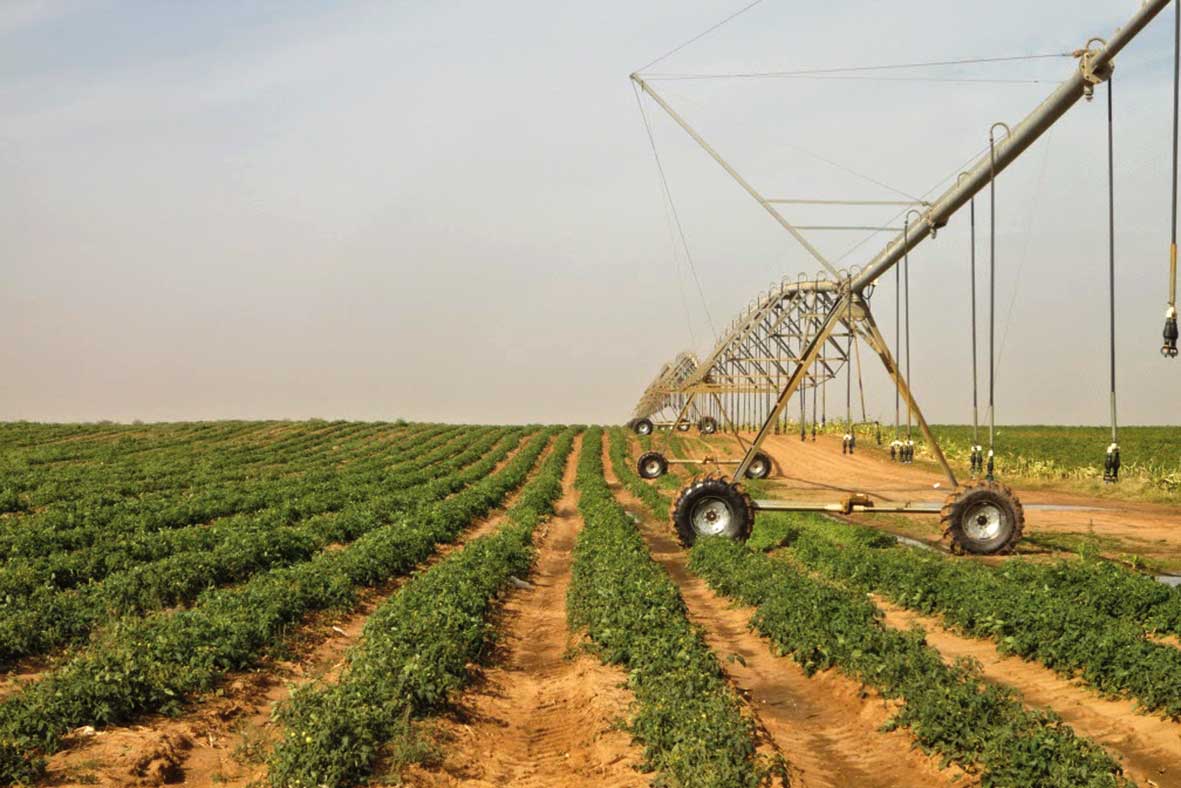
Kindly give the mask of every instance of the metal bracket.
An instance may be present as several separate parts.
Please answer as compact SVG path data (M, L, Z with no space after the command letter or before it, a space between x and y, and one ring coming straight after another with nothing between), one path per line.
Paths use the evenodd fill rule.
M1087 101L1093 100L1094 87L1110 79L1114 70L1114 63L1110 58L1096 66L1096 60L1099 55L1104 53L1107 43L1105 39L1096 37L1088 40L1084 48L1073 52L1074 57L1079 59L1079 67L1084 83L1084 96ZM1097 44L1101 45L1103 49L1092 48Z

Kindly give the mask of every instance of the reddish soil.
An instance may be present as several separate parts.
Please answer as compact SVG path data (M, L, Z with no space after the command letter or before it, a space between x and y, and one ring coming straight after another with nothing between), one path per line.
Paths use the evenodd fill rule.
M664 522L654 522L637 499L621 487L608 466L607 478L621 504L636 518L653 557L667 569L678 586L692 621L703 628L706 640L721 662L723 669L750 707L758 723L790 764L792 785L806 788L860 786L971 785L958 769L940 769L937 762L914 747L912 738L904 731L881 732L879 728L892 716L891 704L833 669L809 678L792 658L776 656L770 643L749 630L752 609L734 606L688 570L686 553Z
M1028 704L1053 709L1079 733L1107 748L1133 779L1142 785L1181 786L1181 724L1138 713L1132 701L1103 699L1087 687L1066 679L1039 665L1011 656L1001 656L990 642L961 636L943 627L936 619L905 610L875 595L873 602L886 613L886 624L903 629L917 624L926 631L928 644L937 649L949 662L962 656L978 660L987 679L1016 688Z
M645 786L650 781L634 769L642 755L617 724L633 699L624 687L625 673L576 650L577 638L567 630L565 600L569 584L573 550L582 522L577 512L577 494L572 487L576 452L567 468L563 495L556 507L557 513L537 535L538 557L529 587L508 593L499 622L500 638L495 656L478 681L457 701L455 713L437 722L436 733L443 754L442 763L428 767L414 766L401 776L407 784L422 786L545 786L566 785Z
M198 786L246 786L265 782L265 760L282 731L273 716L276 707L298 687L315 680L333 680L343 666L348 649L356 642L370 613L405 583L405 576L385 586L362 592L362 605L346 616L311 616L285 646L294 656L289 660L265 659L257 670L229 676L218 691L198 700L181 718L153 715L137 725L96 730L82 727L68 738L68 747L50 758L46 783L58 786L104 785L109 786L152 786L175 783ZM429 566L475 538L494 532L504 521L504 511L520 497L520 489L507 499L503 508L476 522L452 544L442 545L424 565ZM501 469L520 450L519 446L495 468ZM543 451L535 470L553 447Z

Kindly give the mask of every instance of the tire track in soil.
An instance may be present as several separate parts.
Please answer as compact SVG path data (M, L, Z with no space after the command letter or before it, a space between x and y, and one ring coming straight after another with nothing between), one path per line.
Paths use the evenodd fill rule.
M888 787L930 785L973 785L958 768L939 769L937 760L919 751L906 731L880 732L879 728L892 716L895 706L832 669L809 678L792 658L776 656L771 643L748 629L753 608L733 606L687 568L687 554L666 523L654 523L642 503L623 487L615 476L604 444L604 461L608 483L618 499L636 519L652 556L667 569L678 586L693 622L703 627L708 645L714 650L731 681L748 701L757 720L790 765L792 785L807 788Z
M436 552L409 574L360 593L360 604L346 615L312 614L284 646L296 655L291 660L265 658L257 669L229 675L216 690L198 699L178 719L152 714L140 724L95 730L84 726L66 738L66 748L51 757L43 784L57 786L155 786L178 783L205 788L239 788L266 783L265 761L283 728L272 716L277 705L287 699L295 689L315 680L333 681L344 666L347 652L356 642L370 614L413 576L474 539L495 532L505 520L504 514L518 499L553 449L552 438L520 487L508 496L502 506L476 522L452 543L437 546ZM490 475L504 468L522 449L527 438L496 465Z
M885 614L885 623L902 630L916 624L925 630L927 643L941 653L947 661L962 657L973 658L981 664L985 678L1018 690L1028 705L1047 708L1056 712L1080 734L1105 747L1135 781L1142 785L1171 786L1181 788L1181 724L1137 712L1133 701L1104 699L1088 687L1062 677L1048 669L1015 656L1002 656L991 642L959 635L942 626L937 619L906 610L876 595L870 595L873 601Z
M616 724L634 698L622 685L627 679L622 670L604 665L591 655L574 651L578 638L569 632L566 621L566 594L570 583L573 549L582 524L573 482L583 438L579 436L563 478L564 493L555 506L556 513L537 533L538 552L529 587L513 590L507 595L497 622L500 634L494 657L477 682L457 700L455 713L435 720L435 735L443 751L442 763L429 767L413 765L401 776L406 784L416 786L553 786L557 785L646 786L650 780L635 769L643 753Z

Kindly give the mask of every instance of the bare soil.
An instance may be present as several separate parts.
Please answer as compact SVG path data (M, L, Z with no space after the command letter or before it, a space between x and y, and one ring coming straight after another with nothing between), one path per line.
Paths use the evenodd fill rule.
M618 726L633 699L623 685L626 675L577 649L578 638L567 629L565 600L570 581L573 548L582 524L573 487L576 451L566 471L563 496L556 506L557 513L535 537L539 554L528 587L508 593L498 623L500 634L496 653L476 683L458 699L454 713L438 721L435 733L443 756L440 764L411 767L402 777L406 784L420 786L544 786L569 785L644 786L650 781L635 769L641 758L640 750Z
M774 746L790 763L792 785L808 788L858 786L972 785L958 768L940 769L937 761L914 747L913 739L904 731L883 732L878 729L894 714L890 703L832 669L809 678L792 658L774 655L773 646L748 628L753 609L733 606L687 568L687 555L665 522L654 522L638 499L625 490L607 467L608 482L619 500L637 520L654 559L668 570L685 601L692 621L702 627L708 644L717 655L729 679L748 702L754 716Z

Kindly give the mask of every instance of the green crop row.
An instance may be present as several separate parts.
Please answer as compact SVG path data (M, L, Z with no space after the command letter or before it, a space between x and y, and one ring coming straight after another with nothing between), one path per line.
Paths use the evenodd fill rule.
M486 463L468 468L498 444L503 444L502 453L517 442L517 433L490 430L486 436L447 462L430 467L431 476L439 476L443 483L425 484L419 468L385 479L392 491L368 490L369 497L328 517L314 517L296 526L251 525L229 521L215 532L221 541L117 572L100 581L69 592L44 587L24 597L8 598L0 605L0 665L82 639L111 618L189 603L205 589L243 580L262 570L305 561L332 542L350 542L381 522L370 513L380 504L386 518L439 499L481 478Z
M259 476L248 481L225 473L202 476L190 470L187 479L187 488L126 497L111 494L96 477L76 487L76 497L61 505L50 507L11 523L0 537L0 554L8 559L41 556L107 542L120 534L181 528L240 513L256 512L270 506L293 507L291 494L282 495L284 483L303 483L306 496L320 487L331 487L341 463L350 461L361 451L366 456L373 454L365 434L353 440L334 445L339 451L308 452L284 458L278 466L283 472ZM390 443L390 451L401 453L416 446L418 436L413 434ZM178 460L178 468L185 469L184 460Z
M153 518L140 522L128 517L121 528L103 531L81 527L59 530L46 526L31 528L12 525L4 540L16 554L0 567L0 600L29 596L44 587L65 589L91 582L120 571L185 551L214 549L228 534L251 528L276 528L291 525L312 516L341 510L351 502L366 499L375 487L386 486L412 468L422 469L434 463L445 461L456 452L448 445L456 436L449 432L427 440L410 452L375 452L352 461L334 473L295 477L266 485L254 504L214 521L179 527L163 527ZM480 433L474 431L464 438L477 437Z
M1068 602L1085 606L1114 617L1134 620L1152 631L1181 635L1181 590L1167 586L1142 573L1126 569L1110 561L1093 558L1078 560L1062 560L1050 563L1014 559L1005 562L999 569L1000 574L1015 583L1036 585Z
M307 613L331 608L347 609L355 605L357 589L401 576L430 555L438 543L453 540L469 522L497 506L510 491L520 485L554 433L552 429L539 433L496 473L497 457L483 461L482 480L453 496L372 530L341 550L321 553L305 563L261 573L240 586L207 592L192 609L122 619L104 631L103 637L40 681L0 702L0 782L17 783L36 779L43 772L45 756L60 749L65 732L82 725L100 726L126 722L145 712L176 710L194 693L212 688L227 672L255 665L263 649L280 641Z
M87 443L71 442L59 448L65 455L50 462L37 462L36 451L14 452L3 458L4 477L36 507L58 505L79 512L158 492L173 493L222 480L244 481L269 472L281 471L283 463L307 457L320 450L331 451L338 443L378 432L389 433L390 425L346 423L328 426L311 424L259 426L263 429L246 433L213 433L137 450L120 450L123 444L100 444L89 452Z
M278 788L353 786L366 780L379 753L408 715L419 715L440 709L469 678L468 666L482 655L492 634L488 618L497 597L512 577L526 574L532 561L532 535L536 525L548 516L561 493L561 480L575 433L569 431L560 436L538 475L526 485L520 501L506 512L509 523L495 534L477 539L412 580L372 614L337 684L309 685L297 692L280 714L286 732L270 760L269 781Z
M976 665L963 661L948 666L936 651L925 645L922 630L900 631L883 626L879 611L861 594L833 587L802 574L786 562L760 554L725 539L700 539L692 550L690 567L722 594L757 608L751 625L770 640L781 654L788 654L810 674L833 667L902 704L888 727L907 727L921 746L970 772L979 771L984 786L1036 786L1069 788L1126 784L1119 766L1098 746L1081 737L1052 713L1025 709L1013 692L983 680Z
M939 616L946 625L967 634L996 641L999 651L1037 661L1067 677L1080 677L1103 693L1130 696L1147 710L1162 712L1173 719L1181 718L1181 650L1148 640L1142 625L1133 620L1117 618L1079 601L1088 597L1085 586L1074 586L1068 590L1032 580L1043 571L1022 574L1017 568L1012 575L972 560L952 559L899 546L881 546L877 540L852 539L840 545L808 526L808 518L796 519L803 528L791 544L791 554L804 565L860 591L874 591L907 608Z
M601 430L587 432L576 478L584 524L576 545L567 606L572 628L584 628L603 662L622 665L628 670L628 683L637 698L629 728L634 736L645 745L646 765L663 773L670 784L685 786L754 786L760 782L760 767L756 760L753 726L725 679L718 661L705 643L699 630L688 621L684 604L672 579L649 555L643 539L605 483L601 453Z

